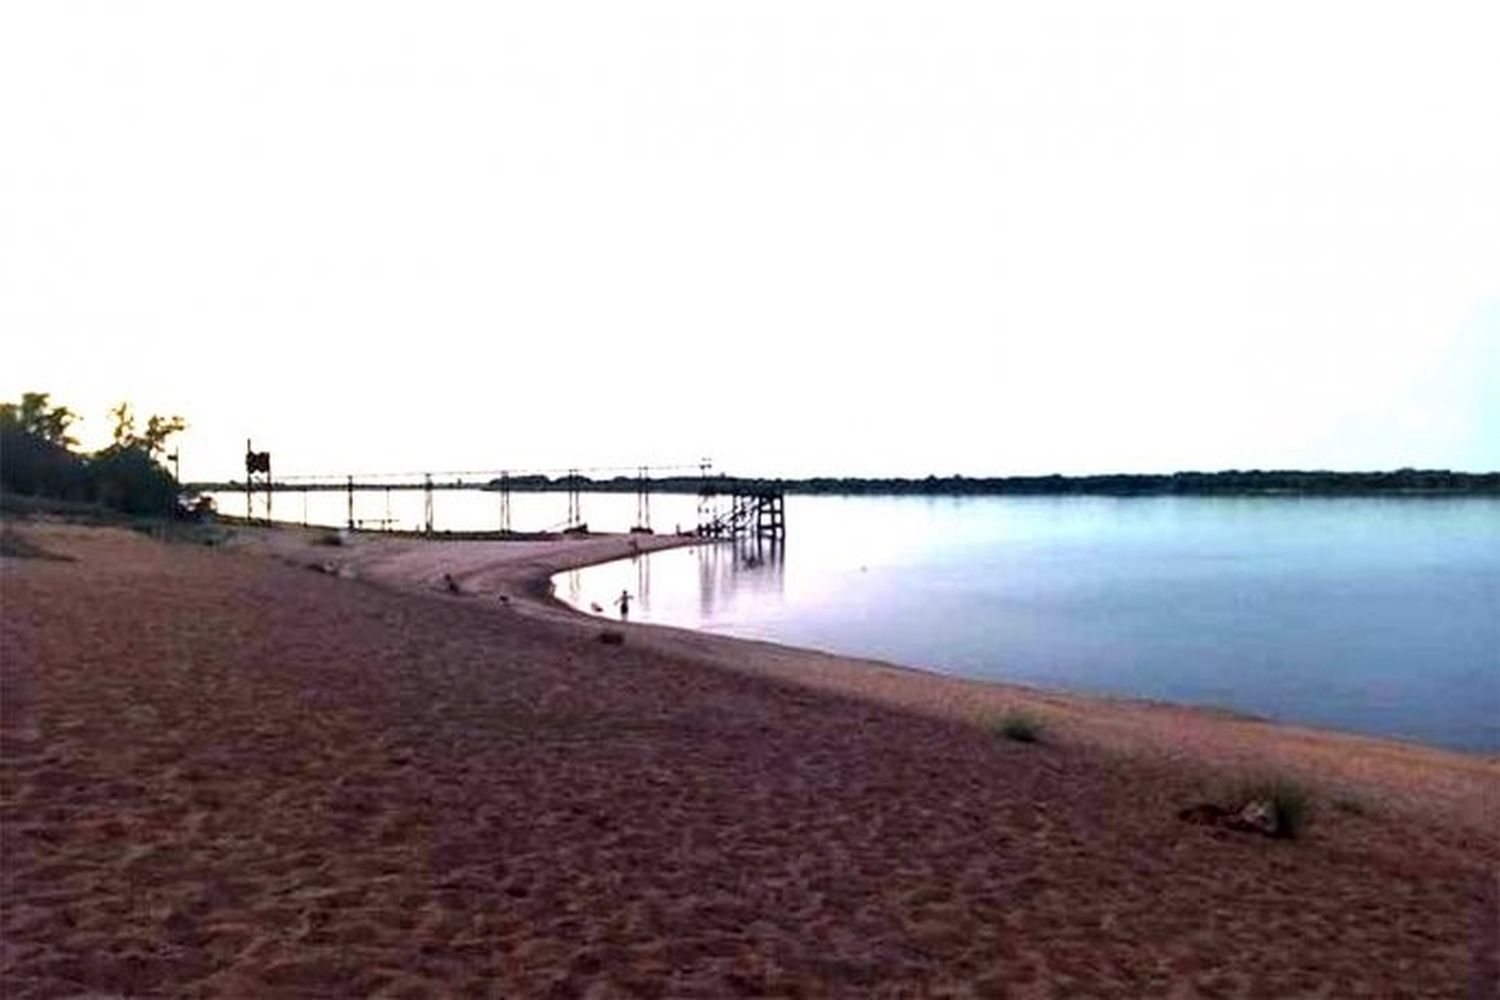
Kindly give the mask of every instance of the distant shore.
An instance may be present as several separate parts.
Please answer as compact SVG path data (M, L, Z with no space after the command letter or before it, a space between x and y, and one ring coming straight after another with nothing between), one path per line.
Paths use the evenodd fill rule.
M79 993L633 994L687 996L981 992L1000 996L1210 994L1239 983L1269 995L1403 991L1489 995L1500 982L1495 926L1500 759L1175 706L1055 693L669 628L599 621L549 598L552 574L693 539L620 535L512 542L425 540L312 529L218 529L171 544L125 530L35 521L6 524L23 541L0 559L5 614L0 626L0 775L7 835L0 844L0 986L17 998ZM1245 781L1269 777L1307 789L1312 820L1296 841L1186 822ZM1005 737L1000 723L1019 714L1034 723L1035 744Z

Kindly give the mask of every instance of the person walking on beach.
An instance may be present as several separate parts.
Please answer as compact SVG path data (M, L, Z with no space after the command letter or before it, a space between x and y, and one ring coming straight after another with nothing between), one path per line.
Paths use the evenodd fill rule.
M628 619L631 596L626 590L622 590L621 595L614 602L620 609L620 615L622 620Z

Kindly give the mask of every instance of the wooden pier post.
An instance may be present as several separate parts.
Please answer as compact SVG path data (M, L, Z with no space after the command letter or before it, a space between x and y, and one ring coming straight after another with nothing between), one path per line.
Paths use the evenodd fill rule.
M508 534L511 530L511 500L509 476L509 471L502 471L500 479L500 532Z
M433 491L432 474L424 474L424 502L425 534L432 535L434 528Z

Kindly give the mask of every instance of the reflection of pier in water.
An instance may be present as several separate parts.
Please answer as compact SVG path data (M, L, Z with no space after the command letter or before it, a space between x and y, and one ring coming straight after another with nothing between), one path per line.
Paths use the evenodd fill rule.
M651 561L638 553L632 558L636 565L637 577L637 588L636 592L642 608L643 613L650 613L650 569Z
M747 592L783 594L784 580L785 535L763 537L757 534L737 537L724 544L698 546L699 596L699 613L707 619L727 603L732 603L735 594Z
M784 539L744 536L704 543L692 548L642 553L600 567L572 569L558 574L557 591L572 606L613 618L619 616L616 599L623 587L631 599L631 617L651 622L659 613L668 622L686 609L680 604L692 591L692 570L686 560L696 561L696 601L699 615L706 618L732 613L738 599L780 598L784 592ZM653 594L653 571L665 568L661 594Z

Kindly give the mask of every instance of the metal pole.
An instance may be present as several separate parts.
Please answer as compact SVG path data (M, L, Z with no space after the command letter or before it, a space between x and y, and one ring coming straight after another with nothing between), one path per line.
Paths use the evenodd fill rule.
M349 474L346 484L347 506L347 524L348 530L353 531L355 526L354 517L354 496L353 477Z
M700 462L700 487L698 507L698 518L700 533L708 528L713 518L711 511L712 505L710 500L712 488L710 479L712 462L710 458L704 457Z
M508 471L502 471L501 477L500 500L500 530L504 533L509 533L511 529L511 501L509 475Z
M426 534L432 534L434 526L433 503L433 487L431 474L424 474L424 498L425 530Z

